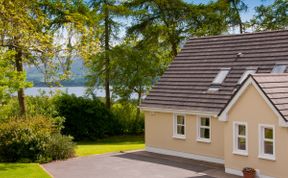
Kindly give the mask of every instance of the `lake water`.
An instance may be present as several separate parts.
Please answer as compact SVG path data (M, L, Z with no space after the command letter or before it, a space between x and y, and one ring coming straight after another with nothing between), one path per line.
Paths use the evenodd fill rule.
M56 93L57 91L61 91L66 93L69 94L74 94L77 96L85 96L86 92L86 87L32 87L34 88L29 88L25 89L25 94L29 96L38 96L42 93L45 92L45 95L52 95ZM102 89L97 89L96 94L96 96L100 97L104 97L105 95L105 91Z
M58 91L60 91L64 92L68 94L74 94L77 96L85 96L86 94L86 87L31 87L33 88L29 88L25 89L25 94L29 96L37 96L41 95L41 93L45 92L45 96L46 95L50 96L54 94ZM97 98L98 97L105 97L105 90L103 89L97 89L98 90L95 90ZM137 94L135 93L133 93L131 97L131 98L135 99L137 98Z

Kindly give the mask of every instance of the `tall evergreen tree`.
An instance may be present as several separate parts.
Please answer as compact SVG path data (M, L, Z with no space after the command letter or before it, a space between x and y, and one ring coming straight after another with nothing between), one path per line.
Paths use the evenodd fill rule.
M252 19L250 23L254 30L258 31L273 30L287 29L288 27L288 1L286 0L275 0L273 4L266 6L263 5L256 7L256 14Z
M89 3L95 16L99 20L98 23L99 30L98 37L100 41L101 52L98 54L90 58L86 63L90 70L88 77L89 81L89 85L93 87L99 87L99 85L104 85L105 91L105 100L106 106L109 110L111 106L111 93L110 89L111 73L110 67L111 61L109 54L113 43L117 41L119 32L120 24L117 20L126 12L122 7L120 1L112 0L90 0Z
M171 58L175 57L178 53L180 44L189 36L194 36L215 35L227 30L223 11L227 8L224 3L220 2L196 5L187 3L182 0L156 0L152 1L140 0L133 0L125 5L135 12L132 14L133 24L128 30L128 34L137 34L142 33L143 37L143 40L156 40L165 45L171 50Z
M238 26L239 27L239 31L241 34L245 31L243 23L241 17L241 12L246 12L248 8L247 4L245 4L245 2L241 0L228 0L230 7L228 11L228 15L229 23L230 25L231 23L232 27Z

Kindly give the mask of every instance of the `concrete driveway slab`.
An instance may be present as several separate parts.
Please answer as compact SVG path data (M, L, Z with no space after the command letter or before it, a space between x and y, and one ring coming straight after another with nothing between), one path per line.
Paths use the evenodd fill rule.
M136 152L119 153L115 153L75 158L64 161L58 161L42 165L50 174L56 178L214 178L240 178L237 176L230 175L224 173L223 165L209 163L188 159L146 152L147 151L134 151Z

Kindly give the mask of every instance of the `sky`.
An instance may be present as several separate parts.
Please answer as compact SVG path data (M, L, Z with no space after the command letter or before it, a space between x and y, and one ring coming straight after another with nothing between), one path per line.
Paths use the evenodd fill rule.
M255 7L260 6L261 4L265 5L269 5L273 3L275 1L273 0L243 0L244 3L248 5L248 9L247 12L242 13L241 15L242 21L248 21L252 18L255 13ZM197 3L202 3L204 4L209 2L212 0L185 0L186 2Z

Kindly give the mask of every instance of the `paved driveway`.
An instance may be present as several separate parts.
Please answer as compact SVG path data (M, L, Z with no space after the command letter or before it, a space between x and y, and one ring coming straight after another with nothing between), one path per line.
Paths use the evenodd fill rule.
M170 156L162 155L153 153L149 153L145 151L135 151L136 152L106 154L89 156L71 159L64 161L58 161L42 165L50 174L56 178L211 178L215 177L220 178L239 178L239 177L230 175L224 173L224 169L222 165L214 164L198 161Z

